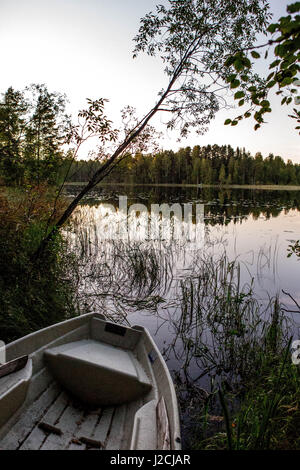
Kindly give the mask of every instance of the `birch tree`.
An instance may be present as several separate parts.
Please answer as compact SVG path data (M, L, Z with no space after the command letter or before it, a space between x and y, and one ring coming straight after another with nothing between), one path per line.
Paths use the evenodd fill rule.
M268 1L261 0L169 0L168 6L158 5L155 11L147 14L140 20L140 28L134 40L133 58L143 53L160 58L166 77L166 85L160 90L152 107L140 118L135 117L132 108L126 109L123 116L125 124L122 132L113 128L112 123L105 114L105 99L90 101L88 109L79 113L81 124L73 127L73 131L70 136L70 142L75 142L76 150L90 137L98 137L102 149L99 154L102 164L87 184L73 200L59 219L46 235L38 251L39 255L56 232L68 219L84 196L110 173L114 167L123 160L128 152L139 151L151 136L152 130L149 123L156 114L165 115L165 124L168 129L177 129L181 137L187 137L192 129L201 135L205 132L218 111L227 106L226 93L236 85L228 82L230 70L222 65L228 56L234 54L237 50L249 48L253 45L257 34L265 31L270 17ZM256 85L259 79L251 70L249 80Z

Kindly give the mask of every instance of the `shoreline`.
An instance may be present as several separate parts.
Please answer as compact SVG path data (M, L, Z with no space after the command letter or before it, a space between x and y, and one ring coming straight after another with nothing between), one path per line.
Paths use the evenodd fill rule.
M177 187L196 188L200 189L207 188L232 189L272 190L291 191L300 191L300 185L272 185L268 184L264 185L243 185L233 184L229 185L223 184L224 185L212 184L203 184L199 185L195 184L173 183L158 183L154 184L128 183L111 183L99 182L96 186L124 186L151 187ZM83 186L87 184L87 182L66 182L63 186Z

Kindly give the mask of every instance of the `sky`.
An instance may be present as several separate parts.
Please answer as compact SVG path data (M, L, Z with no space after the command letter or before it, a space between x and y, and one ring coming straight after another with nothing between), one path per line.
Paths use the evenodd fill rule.
M86 98L96 99L101 97L109 100L107 108L108 116L118 124L121 109L127 105L134 106L142 117L154 105L158 93L167 81L160 60L143 55L134 60L132 59L133 39L139 29L139 20L159 3L167 4L167 0L0 0L0 31L1 57L0 93L2 93L10 86L16 89L21 89L32 83L45 83L50 91L65 92L69 100L68 111L75 117L78 111L86 106ZM169 133L162 126L160 116L152 123L165 134L161 142L162 148L176 150L180 147L187 146L214 144L244 147L254 155L259 151L265 156L271 153L300 163L299 135L295 129L295 120L288 117L288 108L280 106L280 100L275 95L271 101L273 112L268 117L268 123L257 131L253 130L253 122L249 119L243 121L236 127L224 126L224 119L237 116L237 110L220 111L212 122L208 132L202 136L192 134L178 144L176 133ZM286 6L292 0L268 0L275 19L286 14ZM260 70L265 71L262 65Z

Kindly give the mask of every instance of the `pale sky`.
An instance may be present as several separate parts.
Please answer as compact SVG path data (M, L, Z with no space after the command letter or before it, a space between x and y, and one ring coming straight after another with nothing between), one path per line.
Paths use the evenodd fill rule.
M10 85L19 90L32 83L45 83L50 91L57 91L66 93L70 102L68 110L75 116L78 110L85 106L85 98L95 99L101 97L109 99L107 110L110 118L117 123L119 118L119 111L126 105L134 106L142 116L153 106L158 93L167 81L163 73L163 66L159 60L142 55L136 60L132 59L133 39L139 28L139 19L160 3L167 4L166 0L0 0L0 30L1 60L0 92L4 92ZM225 118L237 116L237 111L221 111L212 123L208 132L203 136L192 135L178 143L174 133L168 134L164 131L165 138L161 145L165 149L187 146L214 144L244 147L254 155L259 150L264 156L273 153L300 163L299 135L295 129L296 121L288 117L288 107L280 107L280 100L275 96L272 100L273 113L268 116L268 123L255 133L253 129L253 122L248 119L235 127L223 126ZM274 13L274 20L286 14L286 5L292 3L291 0L270 0L271 9ZM160 128L160 117L153 124Z

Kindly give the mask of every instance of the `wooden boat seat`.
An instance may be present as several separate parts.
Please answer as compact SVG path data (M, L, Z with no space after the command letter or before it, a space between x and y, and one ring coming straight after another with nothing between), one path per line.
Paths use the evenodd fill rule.
M85 339L45 350L45 358L49 369L58 382L62 385L72 394L84 402L95 406L106 405L117 405L135 400L149 392L152 386L142 366L130 350L126 350L104 343L90 339Z

